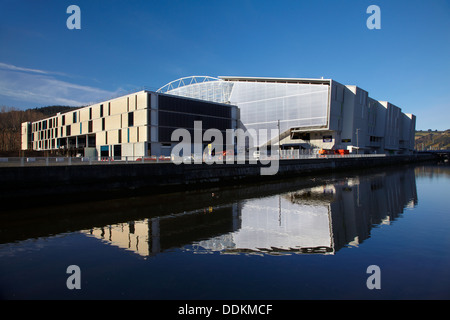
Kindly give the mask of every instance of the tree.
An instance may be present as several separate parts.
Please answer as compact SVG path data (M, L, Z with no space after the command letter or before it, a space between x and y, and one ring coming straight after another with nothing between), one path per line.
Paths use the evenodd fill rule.
M32 110L28 110L22 111L11 107L3 106L0 109L0 151L19 151L21 148L21 124L28 121L33 122L44 118L45 116L41 113L37 111Z

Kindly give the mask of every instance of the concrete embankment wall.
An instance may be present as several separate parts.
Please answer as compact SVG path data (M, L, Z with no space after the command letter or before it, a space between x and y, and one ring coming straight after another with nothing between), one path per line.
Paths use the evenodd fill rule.
M163 193L249 183L254 183L343 170L358 169L380 166L392 166L433 159L429 156L392 156L384 157L280 160L277 175L261 175L261 164L193 164L151 163L57 166L25 167L8 167L0 168L0 199L4 205L20 205L26 202L31 204L36 202L42 204L68 200L75 201L142 194Z

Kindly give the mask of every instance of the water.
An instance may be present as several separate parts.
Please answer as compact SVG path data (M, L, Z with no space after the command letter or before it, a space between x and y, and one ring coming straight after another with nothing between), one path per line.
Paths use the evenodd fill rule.
M0 298L6 299L290 299L450 299L450 166L442 164L366 171L363 175L354 173L309 177L278 183L159 196L122 199L90 203L77 199L78 203L2 212L0 232ZM70 265L79 265L81 289L68 290L66 282L71 274L65 272ZM376 280L381 289L368 289L367 280L373 275L366 270L371 264L379 267Z

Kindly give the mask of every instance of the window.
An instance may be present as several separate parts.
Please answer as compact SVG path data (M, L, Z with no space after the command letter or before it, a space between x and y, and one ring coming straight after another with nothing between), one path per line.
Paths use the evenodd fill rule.
M128 114L128 127L130 127L134 126L134 114L135 113L131 112L129 113Z
M69 125L67 126L66 127L66 136L70 136L71 134L71 126Z
M106 130L105 129L105 118L102 118L102 131Z
M103 104L101 104L100 107L100 117L103 117Z
M73 112L73 123L76 123L77 121L77 113L75 112Z
M108 116L112 115L111 114L111 104L109 101L108 106Z
M89 120L92 120L92 108L89 108Z
M121 128L118 132L118 143L122 143L122 131Z
M151 109L151 95L152 94L148 93L147 100L147 108Z
M90 121L88 123L88 132L91 133L92 133L93 129L93 123L94 122Z
M62 118L62 126L66 125L65 124L65 115L63 115Z

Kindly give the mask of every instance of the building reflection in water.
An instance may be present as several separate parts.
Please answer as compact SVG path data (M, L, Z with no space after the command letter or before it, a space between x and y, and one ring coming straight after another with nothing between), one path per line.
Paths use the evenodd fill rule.
M161 216L142 220L116 224L104 227L90 229L81 231L88 235L93 236L106 242L124 249L131 250L143 256L154 255L167 250L175 248L180 248L199 239L207 239L212 238L218 234L225 234L239 229L239 224L240 220L238 206L235 202L234 204L214 206L180 213Z
M197 210L86 230L84 232L118 247L133 251L144 256L150 256L174 248L182 248L196 252L247 253L267 253L271 254L294 253L308 253L333 254L345 246L357 246L370 237L371 230L374 226L392 223L407 207L414 207L417 203L417 198L414 169L389 173L385 172L374 175L348 178L330 182L317 186L265 197L244 200L225 205L207 207Z

